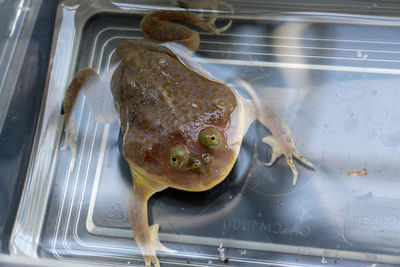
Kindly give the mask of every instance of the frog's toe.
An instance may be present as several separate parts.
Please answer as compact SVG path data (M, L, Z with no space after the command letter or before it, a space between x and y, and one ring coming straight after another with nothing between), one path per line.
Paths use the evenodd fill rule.
M314 165L309 161L306 159L296 150L293 154L294 157L306 165L313 169L314 169Z
M230 28L232 24L232 20L229 21L225 26L219 27L218 28L215 24L216 19L217 20L218 15L218 11L220 6L224 7L229 10L226 12L229 12L234 13L234 9L233 6L228 3L224 1L214 1L212 8L211 6L212 12L212 13L207 19L205 16L201 15L202 20L203 18L204 27L207 30L215 34L219 34L226 31Z
M177 251L176 250L170 249L166 247L160 242L158 242L157 251L160 251L168 253L177 253Z
M217 14L215 13L208 17L210 18L204 20L204 24L203 28L215 34L219 34L226 31L230 28L232 24L232 20L229 21L225 26L221 27L218 28L215 24L215 22L217 18Z
M160 251L170 253L176 253L176 251L171 249L169 249L160 243L158 236L159 224L155 224L151 226L150 227L150 242L141 248L143 257L144 257L146 267L148 267L152 266L152 264L156 267L160 266L159 261L156 255L156 251Z
M271 158L269 162L265 163L266 166L272 166L278 157L282 155L282 153L279 145L277 141L271 136L267 136L262 139L263 142L268 145L272 148L272 154Z
M232 24L232 20L231 20L227 23L228 24L224 26L219 28L216 27L214 23L215 31L218 34L226 31L230 28Z
M313 169L314 169L313 164L304 158L297 150L294 146L294 142L288 142L288 144L282 144L277 141L273 136L267 136L262 139L263 142L268 145L272 148L272 154L271 158L269 162L265 163L266 166L272 166L278 157L284 154L285 159L293 174L293 185L295 185L297 181L298 177L298 172L294 162L294 158L296 158L303 163Z
M293 185L295 185L297 181L297 179L298 173L293 161L293 158L295 158L312 169L314 169L314 165L309 161L302 156L297 150L293 150L295 151L291 154L285 156L289 166L291 169L294 176L293 181Z
M68 125L70 126L66 126L64 130L65 132L65 139L64 144L61 148L61 150L65 150L68 146L71 150L71 167L73 170L76 159L77 147L77 136L75 131L72 125Z
M155 249L156 251L160 251L168 253L176 253L177 251L170 249L164 246L159 240L158 234L159 228L159 224L152 224L154 225L150 226L150 232L152 239L154 243Z
M298 172L296 166L295 166L292 154L288 154L290 153L284 155L287 163L291 170L293 174L293 183L292 181L293 186L296 185L298 177Z
M145 255L144 258L145 262L145 266L147 267L151 267L152 265L152 264L156 267L160 267L160 264L158 258L154 255Z

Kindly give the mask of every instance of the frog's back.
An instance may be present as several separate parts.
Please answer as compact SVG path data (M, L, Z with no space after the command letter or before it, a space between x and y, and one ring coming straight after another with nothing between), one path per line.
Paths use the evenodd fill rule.
M146 155L145 151L157 149L168 151L168 148L183 141L190 146L197 145L199 131L209 126L218 127L223 133L230 123L231 115L237 104L235 95L227 85L212 80L182 63L173 53L169 54L136 47L135 51L124 56L112 79L112 90L116 103L119 107L121 115L121 127L125 135L125 142L131 144L125 154L140 166L146 166ZM196 148L191 146L189 150Z

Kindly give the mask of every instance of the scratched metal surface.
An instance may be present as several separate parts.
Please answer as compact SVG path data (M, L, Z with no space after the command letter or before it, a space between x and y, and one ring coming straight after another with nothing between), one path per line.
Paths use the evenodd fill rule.
M257 19L247 16L235 16L230 31L217 36L202 32L198 60L206 69L221 79L231 81L240 76L255 88L258 95L273 106L290 128L301 153L316 165L314 171L298 165L299 179L296 187L291 185L292 173L281 158L273 167L263 166L270 156L270 149L260 141L270 132L257 123L252 126L244 141L238 161L229 177L221 184L207 192L191 193L169 189L155 195L149 202L149 214L151 222L160 224L160 239L169 247L180 251L176 255L160 254L160 260L167 266L186 264L224 264L217 260L217 247L222 243L227 249L226 253L234 266L251 266L269 263L288 265L310 264L314 265L339 264L365 265L382 262L394 264L400 262L400 217L399 178L400 109L398 105L400 78L400 31L396 20L382 18L374 20L367 17L294 15L282 16L259 15ZM119 125L98 125L82 102L79 107L81 112L78 142L79 151L75 168L71 170L69 151L57 151L53 169L54 182L39 248L40 256L85 261L99 261L117 264L142 262L129 226L129 204L132 184L129 169L118 148ZM139 14L104 13L94 16L84 24L72 73L89 66L101 71L109 67L117 43L121 40L142 38L138 25L142 15L140 10ZM364 168L368 171L368 176L348 176L348 171L357 171Z

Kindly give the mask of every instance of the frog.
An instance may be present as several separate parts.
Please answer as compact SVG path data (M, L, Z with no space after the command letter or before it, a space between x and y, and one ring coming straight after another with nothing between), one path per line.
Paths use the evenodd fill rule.
M95 118L104 123L119 121L122 138L122 153L129 166L133 181L133 196L130 206L130 221L136 242L147 266L160 266L159 260L156 254L159 251L172 253L176 252L164 246L158 238L159 224L149 225L147 202L154 194L170 187L181 190L196 192L208 190L221 183L229 174L237 159L243 138L253 122L258 121L270 131L271 135L261 138L263 142L272 148L271 159L264 165L271 166L280 156L284 157L293 174L293 186L297 182L298 174L294 158L313 169L312 163L303 157L297 149L289 129L276 112L264 100L244 98L233 84L219 80L199 65L192 57L200 45L199 31L178 22L184 22L214 34L225 32L231 26L231 21L223 27L218 28L215 24L216 15L207 18L186 10L156 10L146 15L141 21L140 26L145 38L138 40L123 40L117 46L115 52L115 65L110 76L102 76L90 68L79 71L72 80L66 91L63 101L63 109L65 120L66 144L74 151L76 136L73 130L73 110L79 94L83 90L89 103L95 110ZM116 116L101 116L102 110L115 111ZM109 86L112 96L110 100L104 92Z

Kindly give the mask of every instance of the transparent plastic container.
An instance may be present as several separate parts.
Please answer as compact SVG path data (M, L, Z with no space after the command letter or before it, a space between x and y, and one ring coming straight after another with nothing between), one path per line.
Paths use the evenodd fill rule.
M400 166L400 109L398 104L400 79L400 4L388 1L330 1L228 1L234 8L234 14L222 9L218 16L221 23L232 20L232 25L228 31L217 35L200 31L200 47L194 57L206 70L219 79L231 82L239 78L248 82L259 97L272 106L288 126L300 152L315 165L314 170L298 164L299 178L296 186L292 186L292 173L284 160L280 159L271 167L264 166L271 156L271 149L260 140L270 132L258 122L253 123L243 141L236 165L224 181L210 190L197 193L168 189L156 194L149 201L149 222L160 224L160 241L178 253L157 253L162 266L264 266L268 265L291 266L384 266L400 264ZM129 205L132 193L132 177L118 145L120 132L118 123L102 124L95 120L85 101L79 102L77 156L74 167L71 162L71 150L60 150L65 140L61 106L66 89L72 78L79 70L90 67L101 73L110 69L116 46L121 40L138 40L144 37L139 28L141 18L153 10L177 8L175 3L164 1L88 1L68 0L58 4L46 83L22 196L9 244L10 254L92 264L143 265L143 259L135 242L129 221ZM12 92L1 91L0 100L9 103ZM2 114L7 114L9 104L1 105Z

